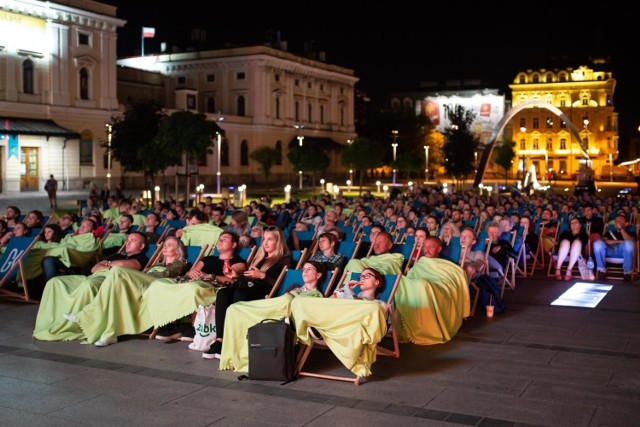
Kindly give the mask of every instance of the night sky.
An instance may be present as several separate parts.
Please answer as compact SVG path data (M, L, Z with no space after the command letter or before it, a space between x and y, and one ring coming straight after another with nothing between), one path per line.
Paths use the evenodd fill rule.
M613 11L605 10L606 2L598 9L573 8L558 3L526 3L502 9L489 3L469 7L458 2L450 2L446 5L424 2L423 6L416 7L417 2L386 2L385 7L376 7L367 2L270 2L257 6L244 2L225 2L221 4L205 1L181 0L168 9L163 2L140 0L102 0L118 6L117 16L129 22L118 33L118 56L122 57L140 54L142 25L156 28L156 38L145 40L145 54L160 53L160 42L179 47L189 46L191 28L204 28L207 32L207 47L220 48L229 45L243 46L264 43L269 35L287 41L289 52L298 53L311 46L318 51L325 51L327 62L353 69L360 80L356 86L374 97L384 97L388 92L417 89L421 81L468 79L479 79L510 97L508 86L520 70L587 66L589 57L608 57L614 77L617 81L614 104L619 116L620 151L623 158L630 137L637 136L640 123L640 87L633 56L637 51L637 28L640 23L634 11L620 7Z

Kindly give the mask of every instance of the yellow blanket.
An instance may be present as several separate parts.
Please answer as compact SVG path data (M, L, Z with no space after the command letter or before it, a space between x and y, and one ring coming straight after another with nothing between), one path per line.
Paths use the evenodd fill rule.
M25 278L32 279L42 274L41 263L42 259L47 256L57 256L63 264L68 267L75 266L80 267L84 267L93 259L98 248L98 242L91 232L75 236L69 234L63 238L60 243L51 243L37 242L25 258L24 265Z
M357 376L366 377L371 375L371 367L376 359L377 351L376 346L386 334L387 330L386 314L384 308L379 302L373 301L330 298L317 299L313 298L295 298L291 304L291 315L294 321L298 340L307 345L313 341L307 329L312 326L320 332L326 344L343 365Z
M186 246L200 246L209 245L209 249L215 246L220 235L223 231L222 228L206 223L204 224L198 224L185 226L183 229L183 233L181 239Z
M176 279L166 278L154 280L147 288L144 292L141 303L141 308L145 313L149 315L154 327L160 327L194 313L197 311L199 305L208 306L216 301L217 288L205 281L195 281L183 283L176 283Z
M225 318L224 338L219 369L224 370L232 369L238 372L248 372L248 349L247 334L250 327L265 319L279 319L290 316L290 303L294 298L309 297L323 298L323 294L317 290L298 294L285 294L279 297L267 299L242 302L237 302L228 307Z
M470 315L470 298L466 275L463 269L456 264L444 259L421 257L409 271L406 276L402 277L395 295L395 312L399 338L401 342L409 342L422 345L440 344L451 340L462 324L463 319Z

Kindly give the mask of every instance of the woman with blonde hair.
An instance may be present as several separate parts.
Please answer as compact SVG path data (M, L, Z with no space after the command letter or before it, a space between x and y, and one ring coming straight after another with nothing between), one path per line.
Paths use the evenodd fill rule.
M219 358L222 350L225 316L230 305L239 301L251 301L267 297L284 267L291 268L292 264L291 254L284 237L282 230L274 226L269 226L264 229L261 245L257 252L251 265L235 283L219 290L216 296L216 308L215 312L217 339L201 357L208 359Z

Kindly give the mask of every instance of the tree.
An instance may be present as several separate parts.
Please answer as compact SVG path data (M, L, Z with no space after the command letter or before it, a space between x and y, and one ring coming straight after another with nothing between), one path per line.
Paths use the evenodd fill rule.
M292 165L295 172L301 171L312 173L313 185L315 188L315 172L324 171L330 164L331 159L329 157L321 147L313 143L307 143L302 146L296 145L291 147L287 155L289 161Z
M342 152L342 165L350 169L356 169L359 173L359 181L360 193L362 193L363 177L368 168L375 168L380 166L384 157L384 148L378 141L370 140L365 137L359 136L350 144L344 145Z
M454 107L449 109L448 113L451 121L451 126L445 130L445 142L443 147L443 151L445 156L445 167L448 173L455 179L463 183L467 176L475 170L475 154L478 144L478 142L470 130L476 116L471 110L467 110L458 104ZM456 188L461 188L458 184Z
M275 164L279 156L279 154L277 150L271 147L264 146L257 149L250 153L249 157L254 160L260 164L259 170L264 174L265 179L265 183L268 183L268 179L271 171L272 166Z
M162 111L161 105L153 100L141 100L128 105L123 113L112 117L112 131L111 150L113 158L119 162L125 171L134 172L142 172L146 177L150 177L153 181L156 174L170 165L172 161L162 147L159 147L155 139L157 135L162 121L166 116ZM106 142L103 147L108 148Z
M411 173L414 172L418 174L425 169L425 159L423 154L419 152L414 153L405 152L399 155L398 154L396 161L391 164L392 168L401 171L407 172L407 178L411 180Z
M494 163L501 167L505 173L505 187L507 186L508 174L512 166L513 161L516 156L514 148L517 144L513 141L504 140L494 148L493 157Z

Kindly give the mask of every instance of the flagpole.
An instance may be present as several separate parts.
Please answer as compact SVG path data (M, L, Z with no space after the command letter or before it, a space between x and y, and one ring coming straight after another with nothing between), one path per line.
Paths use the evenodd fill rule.
M142 27L141 36L141 55L143 58L144 54L144 38L145 40L144 31L144 27Z

